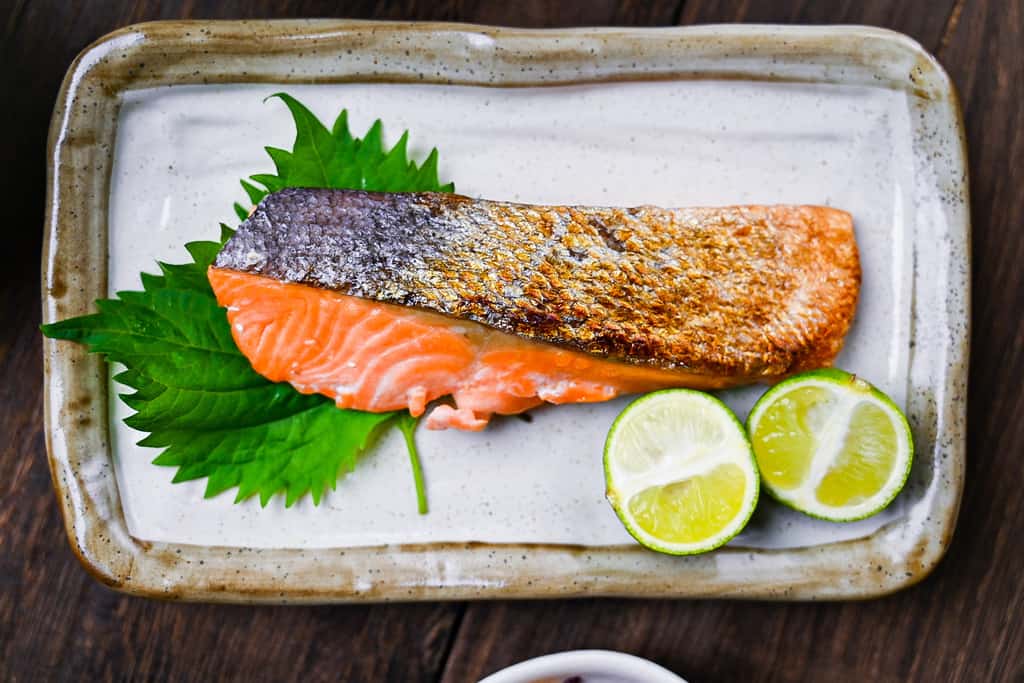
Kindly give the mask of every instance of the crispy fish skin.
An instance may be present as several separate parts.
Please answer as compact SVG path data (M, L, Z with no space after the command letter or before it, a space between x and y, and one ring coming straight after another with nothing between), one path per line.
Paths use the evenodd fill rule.
M213 266L316 287L381 302L421 308L480 323L502 331L620 361L695 374L767 379L829 364L840 349L856 308L861 274L851 215L841 210L814 206L749 206L667 209L649 206L635 208L536 206L475 199L444 193L376 193L340 190L288 189L267 196L219 253Z

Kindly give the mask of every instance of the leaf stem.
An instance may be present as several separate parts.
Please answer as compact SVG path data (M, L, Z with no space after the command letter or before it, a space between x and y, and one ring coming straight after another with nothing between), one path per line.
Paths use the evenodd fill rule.
M428 513L428 507L421 464L414 437L414 433L419 420L407 413L403 413L398 420L398 426L403 434L409 456L415 486L417 501L417 507L419 514L424 515Z

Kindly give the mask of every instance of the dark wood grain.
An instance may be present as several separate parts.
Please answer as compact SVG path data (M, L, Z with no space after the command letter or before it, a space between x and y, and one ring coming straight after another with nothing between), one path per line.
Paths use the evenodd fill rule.
M0 142L6 223L4 249L0 250L0 373L0 675L0 680L228 680L471 681L504 665L538 654L576 647L603 647L641 653L697 681L905 681L1024 681L1024 555L1017 546L1024 529L1024 429L1021 379L1024 368L1024 133L1024 11L1021 0L837 0L688 0L681 2L426 0L334 2L323 0L113 0L105 1L11 0L0 6L4 134ZM134 21L164 18L262 18L289 16L345 16L367 18L460 20L536 26L735 21L874 24L904 31L938 54L962 92L968 133L974 233L974 325L970 385L968 482L958 530L948 557L923 584L880 601L840 604L789 604L604 600L386 606L270 608L170 604L125 597L99 586L80 568L67 546L46 469L41 419L38 262L45 186L44 147L47 123L60 78L76 52L107 31Z
M870 0L687 0L680 15L680 23L687 24L720 22L828 24L859 24L883 27L906 33L930 50L935 50L955 4L955 0L910 1Z

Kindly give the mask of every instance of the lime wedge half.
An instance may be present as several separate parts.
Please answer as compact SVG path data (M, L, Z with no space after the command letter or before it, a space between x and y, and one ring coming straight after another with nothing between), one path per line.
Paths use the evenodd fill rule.
M679 555L705 552L723 545L745 526L756 505L760 484L752 450L741 425L729 408L710 394L684 389L672 389L649 394L631 403L618 417L611 427L605 445L604 462L608 500L628 531L642 545L660 552Z
M852 521L873 515L888 505L905 484L912 463L913 447L911 433L905 416L885 394L858 377L836 369L826 369L801 374L780 383L764 394L751 411L747 425L764 486L770 495L786 505L812 516L831 521Z

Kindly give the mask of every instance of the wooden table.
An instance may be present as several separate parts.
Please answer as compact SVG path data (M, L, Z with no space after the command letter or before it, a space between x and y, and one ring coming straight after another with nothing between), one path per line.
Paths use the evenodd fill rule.
M313 0L93 0L4 0L3 13L2 168L5 212L0 347L0 680L217 680L470 681L523 658L571 648L613 648L651 658L694 681L793 681L1024 680L1024 516L1024 276L1024 0L654 0L650 2L601 0L459 0L339 3ZM883 600L842 604L601 600L317 607L257 607L173 604L122 596L99 585L84 572L70 552L51 489L44 451L39 324L39 257L45 186L44 146L48 120L60 80L77 51L111 29L147 19L264 17L323 16L451 20L529 26L621 24L660 25L734 21L873 24L908 33L940 58L959 88L966 116L973 210L974 294L967 484L957 533L947 558L924 583Z

